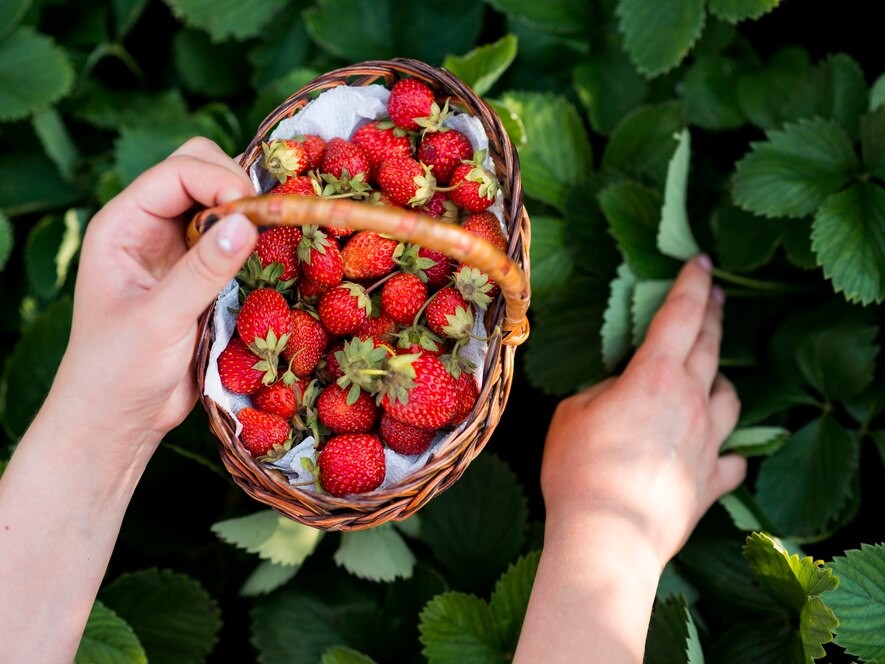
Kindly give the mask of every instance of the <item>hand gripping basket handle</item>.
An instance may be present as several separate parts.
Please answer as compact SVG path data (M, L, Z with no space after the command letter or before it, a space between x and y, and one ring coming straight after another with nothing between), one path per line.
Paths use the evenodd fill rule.
M204 210L193 218L187 231L187 242L190 247L219 219L232 213L241 213L258 226L311 225L342 227L379 232L405 242L411 242L441 252L454 259L480 269L499 285L505 299L505 315L502 327L503 335L502 344L514 346L524 343L529 334L529 324L526 315L530 300L530 288L523 270L506 255L488 242L455 225L438 221L428 216L394 207L293 195L273 195L269 194L242 199Z

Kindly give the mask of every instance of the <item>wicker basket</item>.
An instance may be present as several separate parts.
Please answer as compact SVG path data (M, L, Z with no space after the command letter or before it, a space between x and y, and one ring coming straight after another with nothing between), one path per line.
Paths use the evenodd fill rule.
M194 217L187 234L192 245L215 220L234 211L243 213L258 225L311 224L373 230L444 252L455 259L482 269L501 286L502 295L490 306L486 318L487 329L501 328L503 332L490 341L479 398L463 429L448 439L426 465L399 483L373 492L338 498L292 486L281 473L252 458L235 436L235 421L203 391L212 337L213 304L202 317L196 357L196 368L202 403L218 441L221 459L235 481L247 494L294 520L324 530L357 530L408 517L454 483L486 444L500 418L511 388L515 347L528 337L527 311L530 294L528 282L530 226L523 204L517 155L497 115L469 87L448 72L413 60L398 60L366 62L327 73L298 91L266 118L240 161L247 171L261 155L261 142L281 120L293 116L319 92L338 86L381 83L389 87L401 76L415 77L431 86L441 96L451 96L451 104L480 119L489 139L489 153L495 165L504 200L504 215L510 239L507 256L486 242L456 227L413 212L340 200L328 200L295 196L258 196L207 210Z

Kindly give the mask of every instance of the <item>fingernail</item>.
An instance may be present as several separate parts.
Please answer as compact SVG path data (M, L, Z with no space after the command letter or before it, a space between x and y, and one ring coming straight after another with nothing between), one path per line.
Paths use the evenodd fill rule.
M218 225L218 233L216 237L217 244L222 251L229 254L236 254L245 246L248 241L252 224L244 215L238 213L234 213L223 219Z
M703 269L708 272L712 270L712 262L709 256L705 254L700 254L696 259L699 266Z
M711 296L714 301L721 305L724 305L725 299L725 294L722 288L718 285L714 285L711 290Z

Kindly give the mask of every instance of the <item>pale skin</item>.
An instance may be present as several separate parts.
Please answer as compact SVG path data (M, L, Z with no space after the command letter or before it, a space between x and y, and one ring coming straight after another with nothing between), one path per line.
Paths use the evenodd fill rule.
M194 139L140 177L90 221L79 263L71 338L48 397L15 451L0 484L0 660L5 663L70 662L74 656L135 487L162 437L185 418L197 400L192 364L199 315L237 271L253 249L258 233L247 219L234 215L216 224L192 251L185 250L183 225L193 205L211 206L253 194L252 185L234 161L206 139ZM541 481L548 512L544 549L515 662L577 662L592 652L594 661L640 662L656 584L663 565L677 552L710 503L739 484L746 470L742 459L718 456L718 446L736 422L739 406L731 385L717 374L722 294L712 289L707 262L693 261L684 268L667 303L653 322L647 339L623 375L564 401L557 410L547 440Z

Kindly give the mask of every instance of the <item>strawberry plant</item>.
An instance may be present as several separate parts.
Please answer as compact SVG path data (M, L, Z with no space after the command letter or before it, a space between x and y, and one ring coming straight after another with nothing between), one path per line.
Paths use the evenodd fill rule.
M82 641L77 661L145 662L502 662L512 656L543 539L543 507L538 480L543 436L557 399L624 368L683 260L704 250L727 297L722 369L737 385L743 404L740 425L723 447L751 458L747 483L715 505L661 579L647 645L648 662L872 662L885 660L885 541L878 512L885 459L885 385L879 361L885 277L885 82L872 3L760 0L458 0L418 3L348 0L208 2L204 0L11 0L0 11L0 267L7 302L0 313L0 471L49 389L70 331L74 279L83 232L94 211L192 135L206 135L234 155L244 150L262 117L321 72L363 60L407 56L445 67L471 85L500 115L520 156L523 189L531 219L532 337L520 352L509 405L490 444L455 485L406 521L360 532L328 534L291 522L233 490L200 411L165 438L138 489ZM269 232L241 274L243 326L222 358L222 380L260 405L245 437L260 455L285 446L295 415L310 429L324 427L367 459L358 473L332 454L319 462L341 487L375 483L381 445L418 453L430 444L422 422L392 418L370 400L347 403L356 368L388 353L373 337L422 360L395 362L382 382L388 404L399 413L404 385L415 382L419 400L443 386L447 401L421 416L449 424L469 413L478 397L474 380L448 354L453 338L471 330L472 303L498 294L486 276L434 252L376 236L311 228ZM391 97L391 123L371 123L347 141L304 135L266 147L264 161L281 193L366 198L367 184L383 180L374 203L397 201L449 220L457 205L477 211L464 226L498 246L508 242L484 212L497 186L456 130L434 132L451 109L412 82ZM395 268L407 273L370 292L351 282ZM318 304L318 315L285 304L294 291ZM335 344L323 325L340 330L356 329L353 345ZM431 297L425 322L413 303ZM251 313L258 299L277 305ZM304 378L323 374L322 390Z

